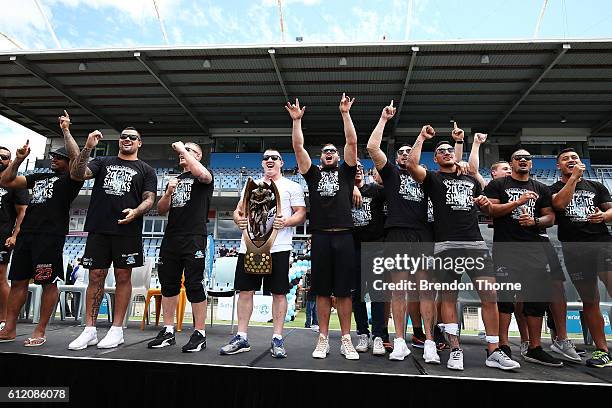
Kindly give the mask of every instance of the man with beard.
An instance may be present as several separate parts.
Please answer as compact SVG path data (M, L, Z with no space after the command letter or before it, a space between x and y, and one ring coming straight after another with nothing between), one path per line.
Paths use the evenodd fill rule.
M91 345L95 345L99 348L114 348L124 342L122 326L131 295L131 276L132 268L142 266L144 262L142 240L142 218L153 206L157 190L157 179L154 169L144 162L138 159L138 152L142 144L141 135L136 129L129 127L123 130L119 137L119 151L118 156L97 157L89 163L89 155L103 137L102 133L97 130L89 134L85 146L76 159L71 169L71 178L78 180L95 179L84 229L89 233L83 259L83 266L89 269L89 280L86 296L86 326L81 335L68 345L70 350L81 350ZM104 283L111 263L114 267L116 288L113 325L105 337L99 343L95 326L104 291Z
M551 278L547 270L547 260L540 234L541 230L550 227L554 224L554 214L551 207L551 199L548 187L530 177L532 165L532 157L528 151L521 149L512 154L512 175L493 180L485 187L485 193L491 202L488 212L494 219L494 247L493 251L498 281L520 282L522 286L521 292L516 294L523 297L523 312L527 321L529 344L528 349L523 357L526 361L554 367L563 366L562 362L547 354L541 347L541 330L543 317L549 302ZM514 293L500 294L498 305L500 317L500 326L501 348L507 356L511 356L508 340L508 332L512 314L514 310Z
M29 199L27 189L14 189L0 188L0 330L4 327L6 318L7 308L7 303L10 289L7 278L7 268L20 228L27 206ZM8 168L11 161L11 152L5 147L0 146L0 175Z
M46 342L45 331L58 297L56 282L64 276L62 252L69 224L69 212L71 204L78 194L84 183L70 179L69 170L70 160L76 158L78 147L70 135L69 129L70 119L65 111L65 116L60 117L60 124L65 136L65 142L69 149L60 148L50 153L52 173L36 173L25 176L17 176L18 169L30 152L30 148L27 142L23 147L17 150L16 158L2 175L0 183L3 187L18 189L31 188L33 194L26 212L15 247L9 277L11 284L6 326L0 333L0 342L13 341L16 335L16 325L19 312L27 297L28 286L30 279L43 286L43 291L40 312L40 320L29 338L25 339L24 346L29 347L41 346Z
M210 171L201 164L202 152L201 147L194 143L183 143L179 141L172 144L172 148L179 154L179 165L183 170L182 174L170 180L163 195L157 204L158 214L163 215L168 214L168 222L161 245L158 272L161 285L164 326L155 339L148 343L148 348L161 348L175 344L174 313L177 307L183 273L185 291L192 308L195 329L188 342L182 348L182 352L196 352L206 347L205 321L206 317L206 293L203 285L205 266L207 235L206 223L214 186L213 177Z
M280 196L281 213L277 214L276 205L263 214L263 225L267 232L271 228L279 230L275 240L270 250L272 261L272 271L270 275L262 275L248 274L244 268L246 248L243 236L241 241L235 273L235 279L234 288L240 291L237 304L238 326L237 334L225 345L220 350L220 355L229 355L251 351L247 333L249 321L253 311L253 294L263 286L263 291L272 294L273 335L271 340L270 353L275 358L285 358L287 355L282 334L288 305L286 296L290 289L289 274L289 265L294 227L303 223L306 217L306 209L303 188L297 183L282 176L282 168L284 163L281 155L277 150L269 149L263 153L261 165L264 171L263 178L256 181L256 183L270 185L273 181ZM237 205L233 215L234 221L242 231L247 229L249 214L244 214L244 190L242 196Z
M307 182L310 202L310 230L312 234L311 265L312 291L317 297L317 309L320 334L317 345L312 354L313 358L326 358L329 351L329 322L332 304L331 296L335 296L342 334L340 351L347 359L356 360L360 358L351 341L350 332L352 306L351 293L354 281L354 244L351 230L353 226L351 214L352 196L357 160L357 136L349 111L354 101L343 94L339 106L343 122L346 143L344 149L344 162L338 166L340 158L337 148L332 143L324 144L320 155L321 168L313 165L309 155L304 146L304 136L302 132L301 121L306 107L300 108L298 99L294 104L287 103L286 108L293 122L292 133L292 142L300 172Z
M478 292L482 305L482 315L486 330L487 352L486 365L504 370L519 368L519 364L511 359L498 347L499 339L498 333L499 325L495 289L488 287L483 283L494 283L493 267L488 249L481 235L478 224L478 215L476 206L483 208L490 206L490 202L482 193L481 186L475 178L457 171L454 148L446 141L439 142L435 147L434 160L441 169L437 172L426 170L419 165L423 142L434 137L436 131L427 124L422 129L413 147L408 159L407 167L414 180L423 184L423 189L430 197L433 205L435 242L434 249L434 261L449 259L453 261L449 268L447 262L435 264L440 282L447 285L439 293L442 302L441 309L444 328L451 343L451 351L447 366L451 370L463 370L463 353L459 344L459 331L456 306L458 293L451 284L460 281L462 272L467 272ZM459 259L474 259L474 267L455 268L459 263Z
M612 237L605 223L612 221L612 199L608 190L604 185L596 181L583 179L582 175L586 168L575 150L570 148L561 151L557 157L557 166L561 172L561 180L552 185L552 204L557 216L558 224L558 236L561 241L565 264L569 275L581 298L587 326L597 348L586 362L588 366L601 368L612 366L612 357L607 346L604 328L604 320L600 310L600 297L598 289L598 279L602 281L610 297L612 294Z

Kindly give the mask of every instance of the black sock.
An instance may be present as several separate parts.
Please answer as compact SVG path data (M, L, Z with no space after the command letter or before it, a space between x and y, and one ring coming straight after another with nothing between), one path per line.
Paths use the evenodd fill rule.
M413 334L417 337L421 337L419 338L425 337L422 327L413 327Z

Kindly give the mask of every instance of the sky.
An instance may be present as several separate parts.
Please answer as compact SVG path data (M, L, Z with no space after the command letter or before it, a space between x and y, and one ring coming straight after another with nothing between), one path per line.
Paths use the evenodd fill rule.
M280 30L278 0L227 0L223 1L201 0L0 0L0 50L18 49L14 42L24 49L80 49L149 46L164 46L166 42L155 8L156 4L169 45L195 46L213 44L277 44L283 42ZM422 41L532 39L544 0L281 0L285 43L295 43L297 37L303 37L303 43L338 43L396 41ZM538 39L585 38L612 38L612 0L549 0L540 27ZM34 148L32 156L44 153L44 138L0 116L0 144L11 148L21 144L28 138Z

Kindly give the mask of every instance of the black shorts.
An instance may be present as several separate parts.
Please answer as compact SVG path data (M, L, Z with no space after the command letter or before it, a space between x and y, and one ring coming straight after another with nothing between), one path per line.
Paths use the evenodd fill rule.
M467 273L473 283L477 277L491 277L495 276L492 258L488 249L462 248L450 248L442 251L436 254L433 264L436 281L445 283L460 282L464 273ZM468 258L475 261L468 263Z
M597 279L598 273L612 271L612 241L606 242L598 242L562 243L562 249L565 265L571 280L574 282L579 281L585 281Z
M546 254L547 259L551 277L552 281L566 281L565 275L560 262L559 255L553 245L549 240L543 240L543 247Z
M5 244L6 240L12 235L0 235L0 265L7 265L9 262L11 256L12 250L12 249L5 246Z
M200 235L182 235L178 236L164 236L161 244L158 267L158 274L161 285L161 292L164 297L173 297L180 293L183 272L185 277L184 284L188 300L192 303L196 303L203 302L206 298L204 283L204 279L206 255L206 236Z
M108 269L112 263L115 269L128 269L144 266L142 236L127 236L93 233L89 233L83 258L83 266L88 269Z
M408 254L414 257L419 257L422 255L428 257L432 255L434 248L433 235L430 229L416 229L399 227L386 228L384 242L387 243L406 243L406 247L402 246L401 249L404 253ZM385 257L395 257L400 249L397 245L385 246Z
M63 262L63 249L65 238L64 236L42 235L27 233L20 233L17 238L8 279L11 280L28 280L33 279L36 284L44 284L53 283L64 277Z
M289 279L289 265L290 251L276 252L271 254L272 262L272 273L268 275L247 274L244 269L244 262L245 254L239 254L236 266L235 274L234 289L242 291L258 291L262 286L263 280L263 291L275 294L287 294L291 290Z
M311 291L318 296L327 296L350 297L355 282L354 273L354 268L355 254L353 237L351 231L342 231L338 232L316 232L312 234L311 257Z

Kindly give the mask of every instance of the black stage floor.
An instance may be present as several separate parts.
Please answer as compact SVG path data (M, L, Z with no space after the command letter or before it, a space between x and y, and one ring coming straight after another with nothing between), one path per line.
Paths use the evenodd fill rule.
M361 393L360 382L390 384L400 381L410 390L410 384L418 385L420 392L440 392L440 385L452 383L455 389L467 392L473 387L491 389L495 386L524 388L534 386L543 391L546 385L563 388L564 398L571 388L588 388L591 398L596 393L612 394L612 369L592 369L582 364L568 363L562 368L550 368L525 362L519 357L522 369L508 372L485 367L485 345L475 336L462 336L465 371L458 372L447 369L448 351L441 353L442 364L438 366L423 363L422 350L411 348L412 354L404 362L390 361L385 357L376 357L368 353L361 354L359 361L348 361L339 353L340 333L330 332L331 351L327 359L315 360L311 356L318 334L308 329L286 329L284 335L288 358L280 360L270 357L269 348L272 327L250 327L249 332L250 352L229 356L220 356L217 350L231 338L230 326L216 325L207 328L207 349L197 353L181 353L180 348L189 339L190 329L177 334L177 345L162 349L148 350L145 344L157 334L159 327L149 326L142 332L134 321L124 332L125 344L116 349L104 350L93 347L80 351L67 351L67 344L79 335L83 328L64 322L51 324L47 332L47 343L41 347L27 348L22 346L23 340L30 335L33 325L23 323L18 325L18 337L14 343L0 343L0 359L3 369L10 365L15 372L24 371L10 380L6 376L1 385L26 385L63 384L72 387L80 378L73 373L62 380L62 373L56 373L55 377L48 373L44 376L48 381L37 384L35 372L41 370L63 369L80 371L79 366L91 370L112 371L112 366L134 373L126 378L138 378L138 370L152 370L160 375L166 370L176 374L183 372L202 373L201 385L206 388L207 378L217 375L221 387L240 387L235 381L245 375L249 377L269 377L296 391L296 395L310 395L316 399L319 388L315 381L331 374L334 379L343 374L351 377L354 388L348 388L345 392ZM516 338L512 343L513 355L519 355L519 342ZM108 326L98 328L99 339L104 336ZM120 376L128 374L117 369L115 375ZM98 379L101 385L108 380ZM15 381L34 381L25 384Z

